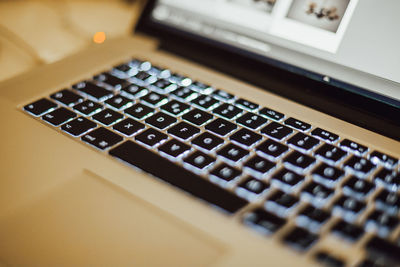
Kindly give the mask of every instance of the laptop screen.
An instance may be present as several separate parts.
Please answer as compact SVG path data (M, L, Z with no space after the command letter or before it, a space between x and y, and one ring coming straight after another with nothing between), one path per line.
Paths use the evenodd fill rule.
M400 108L400 35L397 28L400 23L398 12L400 8L400 1L396 0L377 1L373 0L201 0L158 0L150 16L154 22L178 29L224 45L230 45L262 58L269 59L291 70L308 76L379 100Z

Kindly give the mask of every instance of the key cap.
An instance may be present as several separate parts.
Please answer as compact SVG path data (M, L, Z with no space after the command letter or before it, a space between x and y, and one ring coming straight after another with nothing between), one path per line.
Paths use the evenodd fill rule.
M57 92L51 95L50 97L55 100L59 102L68 106L70 106L76 103L83 101L83 97L79 96L81 95L76 94L69 90L65 89L62 90Z
M123 118L123 115L113 110L107 108L107 109L104 110L92 116L93 119L107 126L108 126L115 123Z
M233 180L238 177L241 173L241 171L225 163L222 163L220 164L209 173L214 176L227 182L229 182Z
M376 166L368 160L364 158L363 158L353 155L344 163L344 167L347 168L349 168L354 171L360 174L365 175L367 174L375 168Z
M131 66L127 64L120 64L116 66L115 65L114 69L124 73L128 73L132 70L132 66Z
M332 143L339 139L339 136L335 134L320 128L315 128L311 133L312 135L317 137L325 141L331 142Z
M366 243L365 247L368 253L369 254L373 255L376 259L381 259L380 262L385 261L387 265L384 266L398 266L400 263L400 247L397 245L387 240L383 239L379 237L374 236Z
M152 128L150 128L135 136L135 140L137 140L149 146L154 146L159 143L163 140L167 139L168 137L167 135Z
M54 110L57 106L58 105L49 100L44 98L41 99L36 101L32 103L25 106L24 105L24 110L36 116L40 116L47 112Z
M299 132L290 138L287 142L287 143L292 145L296 147L304 150L307 151L319 144L319 142L317 139Z
M78 136L96 127L98 125L97 124L83 117L79 117L61 126L61 129L66 132L74 136Z
M309 232L308 231L298 227L296 227L283 237L284 244L285 243L297 250L304 251L308 250L309 248L315 244L318 238L318 236Z
M374 184L368 181L361 179L358 178L354 176L351 176L343 185L344 194L345 193L351 196L356 197L359 199L362 199L366 197L374 188Z
M160 109L169 113L172 115L177 116L187 111L190 107L189 105L176 100L172 100L160 107Z
M150 79L151 75L144 71L139 71L135 76L134 74L134 78L139 79L137 80L146 81L149 77Z
M268 186L269 185L265 183L252 177L247 177L239 183L237 188L236 190L239 196L246 197L248 196L251 198L251 197L255 197L261 194L267 190Z
M374 179L374 182L379 185L381 185L385 187L389 190L396 191L400 188L400 173L397 172L393 170L389 170L385 168L383 168L375 175Z
M175 139L172 139L168 141L159 146L159 151L161 151L175 158L190 150L190 146L187 145Z
M145 95L148 93L148 89L144 87L133 84L126 86L121 89L121 94L125 95L128 98L132 99L140 97Z
M129 115L135 118L140 120L147 116L151 115L155 110L141 103L137 103L129 108L125 109L124 112Z
M145 125L130 118L126 118L113 126L113 129L118 131L123 134L127 136L131 136L136 133L145 128Z
M341 142L340 141L340 146L344 149L350 151L350 152L354 152L360 155L362 155L368 151L368 149L367 147L352 141L348 139L346 139Z
M337 267L343 267L346 265L344 261L342 259L332 256L325 252L318 252L315 256L316 261L324 265L324 266Z
M284 118L284 114L278 112L274 110L265 107L258 111L259 114L267 117L273 120L279 121Z
M101 104L94 102L90 100L85 100L85 101L74 106L73 109L79 112L84 115L91 115L99 111L100 111L103 106Z
M271 194L268 198L265 203L265 208L281 217L287 216L294 208L298 204L299 200L296 196L290 195L279 190Z
M127 81L116 77L108 73L103 73L94 77L95 80L102 82L109 85L110 86L114 87L116 89L120 89L123 85L127 83Z
M278 159L280 157L289 150L287 146L274 141L270 139L268 139L266 140L256 147L256 150L261 152L265 155L274 160Z
M286 221L286 220L260 208L256 209L246 213L243 217L243 223L255 229L256 230L266 234L271 234L276 232L277 231L285 225Z
M230 192L225 190L190 171L183 168L145 148L129 140L109 151L110 155L139 168L178 188L223 210L229 213L234 213L244 207L248 202Z
M184 159L184 162L199 169L203 169L207 167L216 161L216 159L215 158L197 150L191 154Z
M215 105L219 103L220 102L211 96L207 95L201 95L190 102L200 107L205 109L209 109Z
M164 104L167 103L168 100L166 96L164 95L159 94L155 92L150 92L150 93L142 97L141 96L141 100L151 105L155 106L159 106Z
M188 101L197 97L198 93L194 92L194 91L187 87L179 87L178 89L172 92L172 96L173 95L182 99Z
M268 160L260 156L256 155L249 159L244 163L244 167L249 169L254 172L255 172L260 175L262 175L266 173L276 166L275 165L275 164Z
M235 98L234 95L231 94L226 92L226 91L221 90L217 89L219 90L215 90L212 94L217 98L224 101L229 101L234 99Z
M125 107L131 106L133 103L131 100L121 95L116 95L111 98L105 101L105 103L114 108L118 110L119 110Z
M397 214L400 209L400 199L399 195L395 192L391 192L386 190L382 190L380 193L375 196L375 199L376 207L388 213L395 214Z
M364 235L364 229L358 226L359 225L351 224L342 220L338 220L333 226L331 230L333 233L342 238L348 241L353 242L357 241L358 240Z
M303 188L301 195L303 197L307 200L311 201L314 205L320 207L324 205L333 195L335 191L331 189L317 183L313 182L311 182Z
M257 109L258 109L259 105L255 103L249 101L242 98L239 98L239 99L235 101L235 104L241 108L243 108L248 110L253 111Z
M238 146L231 143L229 143L223 147L219 150L218 149L217 154L223 157L232 161L237 162L241 160L249 154L250 153L246 150Z
M112 96L112 92L91 82L82 82L73 86L73 88L78 90L95 99L98 101L103 101L108 98Z
M398 162L398 160L392 156L382 153L378 151L373 151L369 156L370 159L373 163L383 165L389 168L391 168L395 166Z
M285 126L275 122L273 122L261 129L261 133L265 134L276 139L281 140L286 137L292 133L293 133L293 130L288 127Z
M284 168L272 175L272 184L277 186L277 187L282 189L287 192L289 192L293 190L305 180L304 176L300 175L289 170L285 168Z
M151 125L160 129L164 129L175 123L177 120L177 119L162 112L158 112L145 120L145 122Z
M355 220L358 215L366 208L366 203L364 202L358 201L357 199L350 197L344 196L342 196L334 202L334 212L337 214L342 214L345 219Z
M169 133L184 140L186 140L192 137L200 132L200 130L196 127L189 124L185 122L179 122L179 123L175 125L168 129L168 133Z
M196 109L193 109L181 117L183 118L183 119L192 123L196 125L200 126L204 124L213 118L213 116L212 115L201 110L194 108Z
M213 113L217 114L221 116L226 119L230 120L232 119L241 113L242 113L242 109L239 108L230 104L224 103L222 104L213 110Z
M249 147L253 145L262 139L262 136L247 129L243 128L242 128L230 136L230 140L233 140L245 146Z
M42 119L51 124L55 126L57 126L70 120L71 120L77 116L75 113L63 107L61 107L46 114L42 116Z
M399 223L399 219L396 217L390 215L381 211L375 210L367 217L365 225L366 231L375 232L380 236L382 237L386 237L396 228Z
M325 224L331 216L330 213L325 211L321 209L316 208L308 204L308 205L303 208L298 215L296 219L297 224L302 227L306 228L312 232L316 233L319 231L323 224Z
M302 131L306 131L310 129L311 127L311 125L309 124L294 118L290 117L284 121L285 124L290 126L294 128Z
M112 146L122 141L123 139L122 137L117 134L110 131L103 127L100 127L86 134L81 137L81 140L103 150Z
M228 121L221 118L218 118L216 119L205 126L206 129L212 132L221 136L224 136L228 134L237 128L238 127L234 124Z
M285 165L294 167L295 169L299 169L302 171L306 170L306 169L311 167L316 161L313 157L299 152L297 151L293 151L292 153L285 157L284 162L286 163Z
M341 149L329 144L324 144L315 151L315 155L319 156L321 158L329 161L335 163L339 161L345 156L347 155L347 153Z
M237 119L236 122L244 126L252 129L256 129L268 122L268 120L260 116L250 112L248 112Z
M178 87L175 83L171 83L169 80L165 79L158 79L157 81L152 84L152 86L154 86L159 90L164 93L166 93L170 92L174 90Z
M192 84L192 80L191 79L177 73L173 73L170 77L169 79L173 82L179 84L177 85L186 86L190 86Z
M335 167L329 165L325 163L321 163L318 167L314 169L312 173L314 180L327 186L328 187L334 187L341 177L342 178L344 175L344 171Z
M204 132L192 140L192 143L198 146L207 150L212 150L217 147L223 143L224 143L224 140L210 133L206 132Z
M196 91L204 94L212 91L212 87L209 85L202 83L198 81L193 81L191 85L190 84L190 88Z

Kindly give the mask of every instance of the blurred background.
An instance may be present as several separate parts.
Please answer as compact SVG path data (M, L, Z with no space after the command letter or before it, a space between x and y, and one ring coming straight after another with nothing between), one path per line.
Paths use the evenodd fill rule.
M131 33L132 28L138 17L143 1L139 0L124 1L120 0L0 0L0 82L40 65L54 62L88 47L93 46L111 39L120 37Z

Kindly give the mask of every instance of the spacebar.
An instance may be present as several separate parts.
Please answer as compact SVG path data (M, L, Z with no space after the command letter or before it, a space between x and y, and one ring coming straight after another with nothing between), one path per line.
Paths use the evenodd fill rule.
M187 192L196 197L206 201L211 204L216 206L230 213L233 213L245 206L247 201L220 187L195 174L183 168L153 152L129 140L110 150L109 154L161 179Z

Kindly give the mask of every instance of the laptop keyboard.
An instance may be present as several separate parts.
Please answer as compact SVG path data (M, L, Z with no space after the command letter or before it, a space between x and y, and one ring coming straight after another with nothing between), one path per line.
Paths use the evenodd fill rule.
M98 75L24 106L23 110L40 120L124 162L134 166L206 202L228 214L239 213L242 223L262 234L271 235L281 231L280 237L282 242L299 251L307 251L326 235L331 234L350 244L356 244L368 233L373 237L363 241L369 256L364 262L399 262L400 249L398 240L400 200L398 192L400 185L399 160L389 155L382 153L296 118L286 116L278 111L268 108L183 76L155 66L146 61L133 60ZM338 259L321 250L315 254L316 261L343 264L343 259Z

